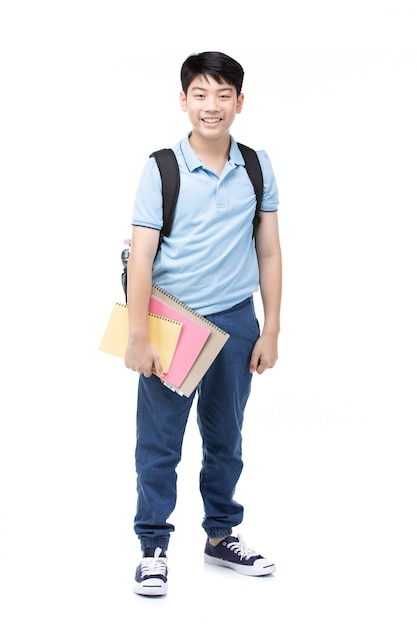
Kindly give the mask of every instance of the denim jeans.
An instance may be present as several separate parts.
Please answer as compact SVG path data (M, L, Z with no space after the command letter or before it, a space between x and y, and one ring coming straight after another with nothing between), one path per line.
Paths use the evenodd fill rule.
M143 547L159 547L166 549L175 526L167 521L175 508L177 495L177 479L176 468L181 459L183 439L188 417L197 392L197 421L202 440L202 465L200 473L200 490L204 506L204 518L202 525L208 537L218 537L230 535L233 527L239 525L243 518L243 506L234 500L234 492L243 467L242 456L242 428L244 411L250 392L252 376L248 370L253 347L259 335L259 327L254 308L253 297L248 299L228 310L207 316L208 319L229 333L230 337L198 386L195 392L188 398L181 396L164 386L156 376L139 377L137 413L136 469L137 473L137 509L133 527Z

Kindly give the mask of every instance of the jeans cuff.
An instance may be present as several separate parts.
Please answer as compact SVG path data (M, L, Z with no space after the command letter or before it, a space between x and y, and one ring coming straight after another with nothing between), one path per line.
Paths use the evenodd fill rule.
M208 538L213 539L230 536L232 533L232 529L231 527L225 528L219 528L215 527L213 528L207 528L206 531Z
M141 551L143 551L147 548L160 548L164 551L168 551L169 537L160 536L162 537L146 538L140 538Z

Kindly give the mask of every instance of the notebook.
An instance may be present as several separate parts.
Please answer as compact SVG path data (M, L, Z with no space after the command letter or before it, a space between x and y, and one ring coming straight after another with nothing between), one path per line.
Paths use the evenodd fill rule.
M204 345L210 335L211 330L198 321L192 318L188 311L185 313L174 306L165 302L153 292L150 300L149 307L150 312L175 320L183 324L176 350L169 369L166 373L165 377L170 384L177 388L180 387Z
M228 339L229 334L156 285L152 285L152 291L149 306L150 334L154 323L164 329L165 334L151 335L151 341L158 351L163 365L163 382L167 387L181 395L190 396L197 386ZM128 338L129 326L127 305L116 303L113 308L109 321L99 348L102 351L124 358Z
M184 325L196 323L210 332L205 342L190 369L180 385L173 385L169 380L169 372L166 377L165 384L181 395L190 396L197 386L229 338L230 335L179 300L155 284L152 287L152 298L163 303L184 316ZM179 359L186 357L180 349L181 344L179 342L171 364L171 370Z
M168 373L182 328L182 323L174 319L169 319L155 313L149 312L148 317L150 340L157 350L160 356L163 372ZM107 326L100 344L99 350L124 359L125 351L127 346L129 331L129 327L127 306L119 303L115 303Z

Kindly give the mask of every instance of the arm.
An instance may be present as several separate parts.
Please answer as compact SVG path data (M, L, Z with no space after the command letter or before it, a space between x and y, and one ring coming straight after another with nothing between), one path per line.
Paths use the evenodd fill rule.
M264 325L260 336L254 347L250 364L250 371L262 374L266 369L274 366L278 358L278 351L277 346L280 329L280 318L282 283L282 263L277 212L261 212L261 218L256 238L256 246L260 277L260 290L264 313Z
M159 355L149 340L148 312L152 286L152 267L157 248L159 237L159 230L134 225L132 233L131 246L127 269L128 278L127 283L127 295L129 322L129 336L127 348L125 354L125 363L126 367L150 377L154 368L156 374L161 377L163 373Z

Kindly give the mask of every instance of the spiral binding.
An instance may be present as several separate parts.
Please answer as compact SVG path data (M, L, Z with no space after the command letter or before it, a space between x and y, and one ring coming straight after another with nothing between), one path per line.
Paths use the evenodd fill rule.
M178 305L185 311L192 314L189 318L192 319L196 317L199 320L207 327L208 326L217 331L225 335L228 335L228 333L206 318L187 305L165 290L157 285L153 284L153 288L158 292L169 299L174 302ZM158 300L163 303L163 300Z
M182 324L180 321L164 316L163 315L151 312L148 312L148 315L153 317L154 318L162 319L167 321L181 326ZM127 305L119 302L114 303L119 307L124 308L122 309L127 309Z
M150 312L148 312L148 315L158 319L164 320L178 325L181 326L182 324L180 321L172 319L162 315L156 313Z

